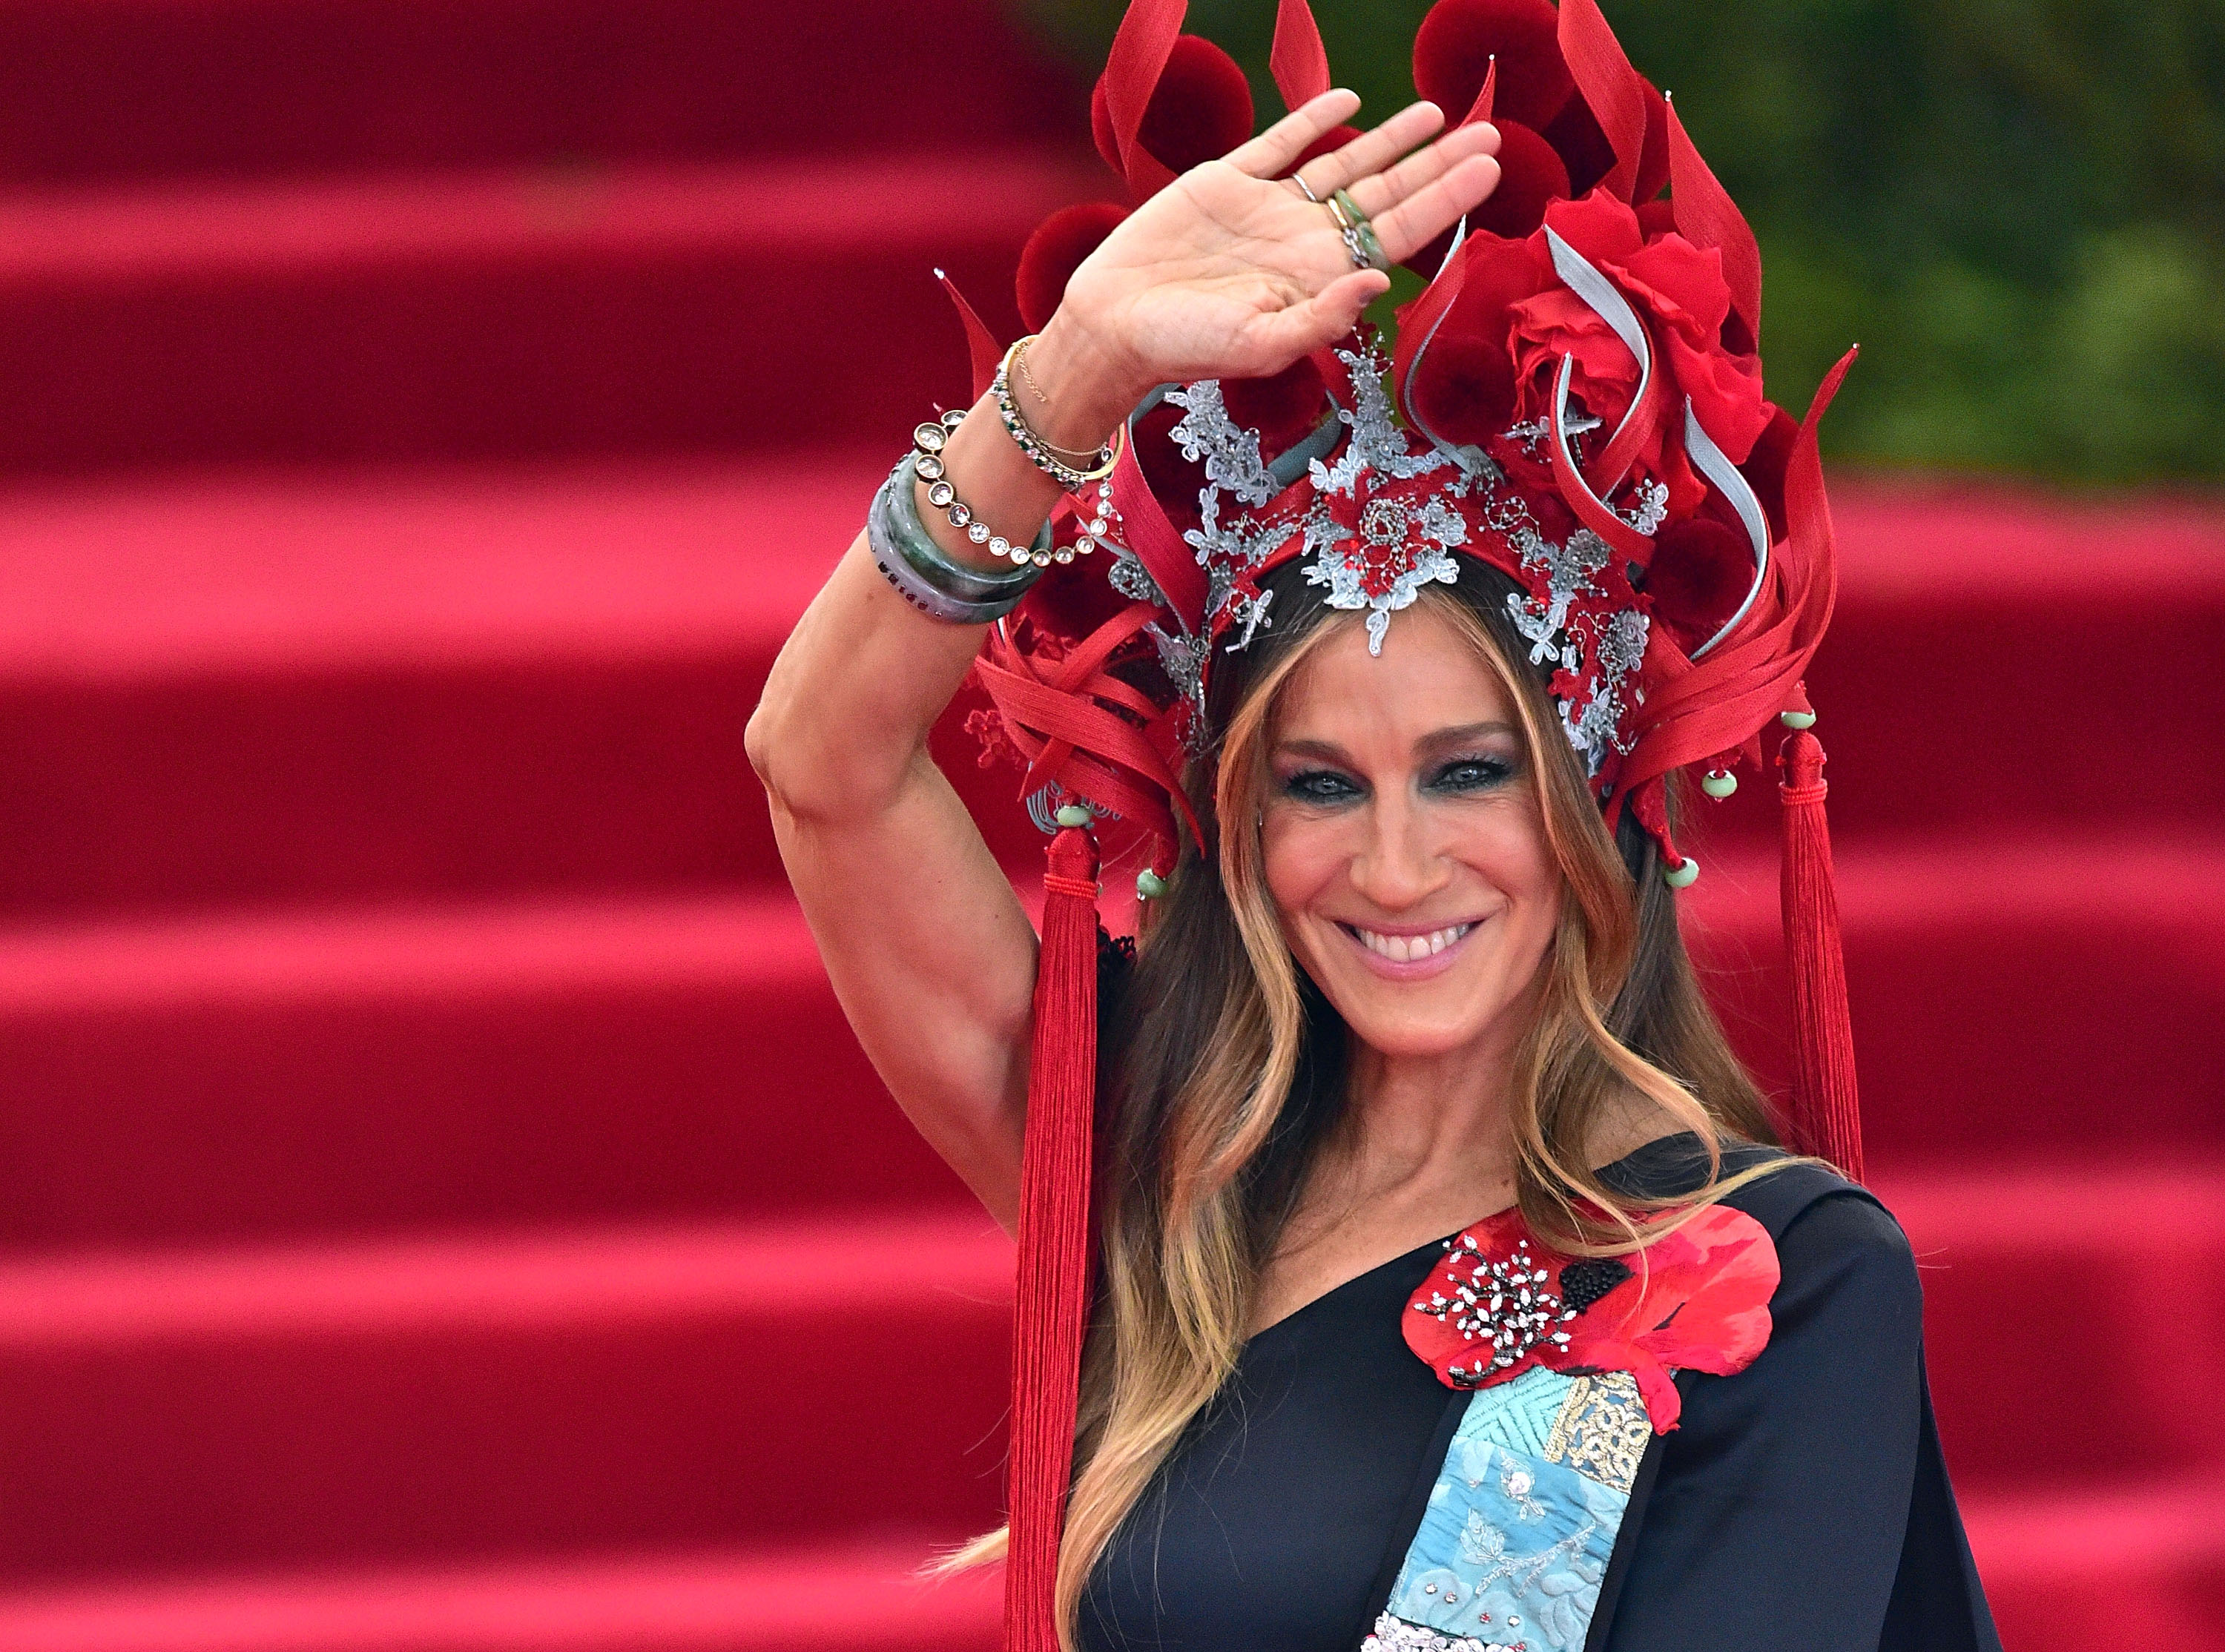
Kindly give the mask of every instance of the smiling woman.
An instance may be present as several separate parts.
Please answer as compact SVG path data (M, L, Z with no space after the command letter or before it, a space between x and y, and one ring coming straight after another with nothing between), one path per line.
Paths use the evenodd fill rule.
M789 871L859 1037L907 1114L1020 1242L1009 1523L949 1560L1007 1559L1007 1652L1139 1648L1702 1652L1997 1648L1931 1427L1913 1260L1861 1172L1812 715L1798 682L1829 617L1835 572L1816 433L1835 375L1799 425L1761 396L1758 256L1742 218L1587 0L1441 0L1417 42L1417 73L1467 118L1423 102L1355 133L1302 0L1283 0L1274 64L1291 113L1254 138L1244 79L1209 43L1179 35L1179 0L1136 0L1098 95L1099 145L1139 203L1068 209L1044 225L1021 263L1020 300L1036 332L1002 353L976 329L977 406L925 421L777 663L748 733ZM1803 1058L1790 1155L1695 983L1675 907L1700 868L1676 846L1674 777L1693 767L1721 796L1773 725L1786 737L1789 904ZM926 747L928 731L970 673L996 701L991 744L1024 760L1031 807L1051 831L1042 940ZM1100 858L1129 858L1146 911L1132 946L1099 929ZM1431 277L1389 349L1360 319L1400 260Z

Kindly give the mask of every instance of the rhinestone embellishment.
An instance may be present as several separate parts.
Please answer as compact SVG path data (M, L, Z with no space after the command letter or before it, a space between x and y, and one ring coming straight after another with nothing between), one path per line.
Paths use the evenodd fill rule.
M1412 1305L1415 1312L1427 1313L1459 1331L1464 1340L1483 1343L1467 1368L1455 1361L1447 1375L1457 1386L1479 1387L1491 1373L1507 1368L1539 1346L1567 1347L1570 1336L1557 1327L1577 1316L1550 1287L1550 1270L1537 1262L1526 1238L1518 1241L1510 1256L1493 1262L1475 1248L1469 1234L1448 1243L1448 1266L1473 1259L1474 1265L1449 1296L1439 1291Z

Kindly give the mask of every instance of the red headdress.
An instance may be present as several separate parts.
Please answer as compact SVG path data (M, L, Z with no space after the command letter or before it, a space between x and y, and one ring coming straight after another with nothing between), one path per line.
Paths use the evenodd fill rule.
M1047 1652L1090 1268L1087 1216L1095 1031L1096 846L1089 822L1112 813L1144 841L1146 888L1173 868L1179 830L1198 831L1177 777L1214 661L1274 624L1266 575L1296 560L1330 606L1365 612L1372 651L1426 581L1456 582L1463 558L1486 562L1517 582L1510 612L1611 821L1627 810L1658 842L1673 886L1698 872L1672 841L1665 789L1671 771L1699 764L1719 795L1737 766L1759 767L1764 730L1783 723L1784 899L1798 1032L1792 1139L1860 1176L1859 1130L1817 744L1800 679L1830 619L1836 573L1816 429L1852 358L1833 368L1799 424L1765 398L1759 354L1761 276L1756 240L1663 96L1630 66L1593 0L1439 0L1416 37L1416 84L1451 112L1499 125L1502 183L1487 204L1417 263L1431 282L1401 313L1389 360L1361 333L1267 380L1168 386L1138 410L1113 477L1060 533L1107 551L1053 571L991 639L977 670L1028 769L1023 788L1051 840L1023 1187L1006 1630L1007 1652ZM1132 0L1092 105L1098 147L1138 200L1251 134L1251 98L1236 66L1209 42L1181 34L1184 0ZM1047 321L1071 273L1127 211L1106 202L1055 213L1022 256L1019 307L1030 327ZM1291 107L1329 87L1328 64L1305 0L1282 0L1270 66ZM1147 694L1121 663L1155 659L1172 692ZM982 365L995 351L968 312Z

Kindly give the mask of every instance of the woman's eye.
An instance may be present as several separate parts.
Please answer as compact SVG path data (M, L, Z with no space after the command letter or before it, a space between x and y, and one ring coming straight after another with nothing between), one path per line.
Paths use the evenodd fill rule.
M1328 771L1305 771L1290 776L1283 783L1285 794L1302 802L1321 804L1339 802L1360 795L1360 788L1345 776Z
M1436 788L1455 791L1469 791L1487 788L1502 784L1514 774L1514 765L1503 759L1493 757L1472 757L1454 760L1439 769L1431 782Z

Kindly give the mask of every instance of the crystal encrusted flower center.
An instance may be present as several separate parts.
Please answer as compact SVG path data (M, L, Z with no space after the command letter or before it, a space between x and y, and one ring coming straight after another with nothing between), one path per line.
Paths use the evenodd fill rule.
M1507 1257L1494 1261L1477 1249L1470 1235L1463 1234L1449 1244L1447 1269L1456 1275L1460 1263L1473 1262L1466 1281L1455 1283L1450 1295L1437 1290L1411 1305L1413 1311L1437 1319L1460 1332L1465 1341L1480 1345L1467 1368L1454 1361L1446 1375L1458 1386L1478 1386L1494 1371L1506 1370L1543 1345L1567 1347L1570 1336L1557 1327L1578 1316L1551 1288L1550 1269L1537 1261L1526 1238L1518 1242Z

